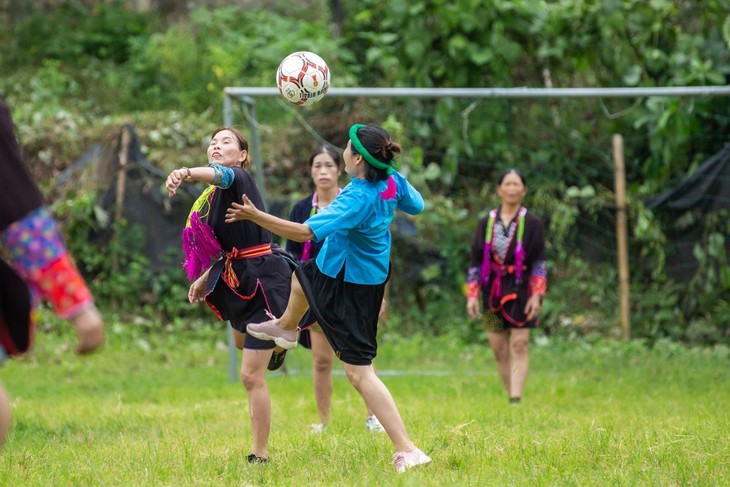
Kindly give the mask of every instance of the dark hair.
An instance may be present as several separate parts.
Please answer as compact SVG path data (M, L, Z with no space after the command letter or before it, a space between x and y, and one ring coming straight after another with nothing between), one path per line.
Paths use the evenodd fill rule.
M522 184L527 187L526 181L524 176L520 170L515 168L509 168L502 172L498 180L498 185L501 185L505 177L509 174L513 173L517 175L521 180Z
M341 168L343 163L342 158L339 152L332 145L326 144L321 144L315 148L310 155L308 159L308 166L311 168L313 164L315 157L321 154L327 154L331 156L338 168Z
M241 167L245 169L250 165L250 159L248 151L248 147L249 147L247 139L244 137L240 131L234 128L225 126L221 126L214 131L211 136L211 139L215 137L219 132L226 130L231 131L234 135L238 141L239 149L247 151L246 158L242 163Z
M368 153L378 160L387 164L392 164L395 154L401 152L400 145L392 141L388 132L381 127L373 124L369 124L357 130L357 137ZM365 176L367 180L372 182L388 179L388 172L384 169L377 169L366 162L366 172ZM351 150L353 154L359 154L352 144L351 145Z

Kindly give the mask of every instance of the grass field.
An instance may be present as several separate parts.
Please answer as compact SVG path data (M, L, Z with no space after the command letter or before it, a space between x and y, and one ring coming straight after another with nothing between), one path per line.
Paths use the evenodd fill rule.
M531 347L531 370L523 405L509 407L486 345L462 347L453 339L383 337L376 365L397 402L413 440L434 459L430 466L396 476L391 466L392 446L385 435L368 433L364 427L365 407L338 367L333 400L333 423L325 434L309 433L309 424L317 420L311 384L311 355L304 349L288 354L286 374L271 374L269 381L274 417L270 442L271 465L249 465L245 460L250 442L246 398L241 385L228 379L225 334L202 333L188 339L177 334L138 338L112 330L104 352L83 359L66 352L66 337L39 334L34 354L0 367L0 376L14 404L14 425L8 441L0 453L0 486L124 485L419 485L730 485L730 352L727 348L687 349L672 343L661 343L651 349L635 342L568 343L539 340Z

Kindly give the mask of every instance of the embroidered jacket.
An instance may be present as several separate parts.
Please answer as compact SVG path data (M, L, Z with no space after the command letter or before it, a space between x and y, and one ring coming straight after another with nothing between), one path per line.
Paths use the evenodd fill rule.
M495 313L499 313L512 323L521 326L525 324L526 317L524 311L528 298L533 294L545 295L547 286L547 277L544 244L544 229L541 220L529 211L519 212L516 218L505 228L502 224L498 209L479 220L472 242L470 265L467 279L468 293L469 297L476 297L481 291L485 308ZM516 270L519 242L524 252L521 276ZM522 223L523 233L519 240L520 219L524 219ZM484 265L485 253L488 253L489 265ZM489 275L483 277L481 269L486 269ZM491 240L485 245L487 237Z

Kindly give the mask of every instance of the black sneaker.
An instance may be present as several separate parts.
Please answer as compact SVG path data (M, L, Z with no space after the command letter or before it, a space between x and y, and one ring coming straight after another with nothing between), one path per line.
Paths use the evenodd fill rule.
M263 463L268 463L271 461L267 458L259 457L253 453L247 456L248 463L254 464Z
M267 369L271 371L277 370L282 367L284 363L285 357L287 350L283 349L277 352L275 349L273 353L268 364Z

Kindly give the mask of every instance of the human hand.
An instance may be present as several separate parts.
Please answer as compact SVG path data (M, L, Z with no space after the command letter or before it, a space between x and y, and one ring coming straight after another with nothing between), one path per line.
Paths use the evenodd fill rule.
M103 345L105 340L104 333L104 323L101 315L95 306L91 306L74 316L71 320L76 330L77 338L77 342L76 353L80 355L88 354L95 351Z
M171 197L176 194L176 190L182 182L191 177L191 172L189 168L185 168L173 170L167 177L165 185L168 191L168 196Z
M536 294L532 294L529 298L524 309L526 316L527 321L530 321L538 317L542 307L542 296Z
M206 271L202 276L192 283L189 289L188 298L190 303L200 302L204 300L206 288L208 274Z
M254 220L257 215L260 212L244 193L242 196L242 204L233 202L231 206L227 209L225 223L231 223L242 220Z
M479 298L468 298L466 305L466 310L469 317L473 319L478 319L481 315L479 304Z

